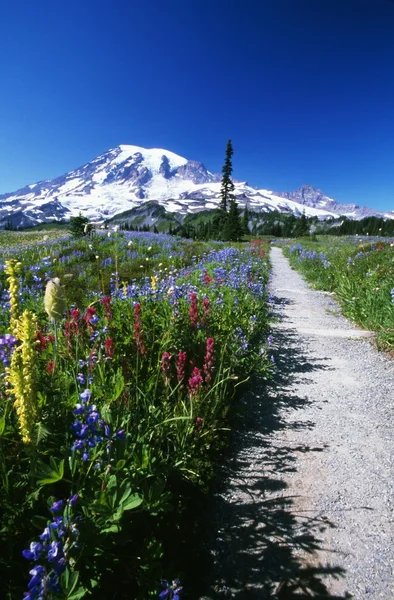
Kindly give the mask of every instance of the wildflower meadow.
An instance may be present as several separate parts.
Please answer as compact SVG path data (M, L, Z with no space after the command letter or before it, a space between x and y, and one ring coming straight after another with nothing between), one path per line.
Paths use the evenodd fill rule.
M193 499L208 492L216 458L223 443L238 388L254 372L267 377L272 366L269 352L267 295L266 291L269 269L267 245L260 241L232 246L221 243L194 242L160 234L105 231L75 239L58 232L26 236L9 232L0 242L0 472L0 598L30 600L96 598L179 598L182 594L182 553L190 545L193 529L189 523Z
M318 241L296 240L284 245L285 254L289 257L291 265L302 272L305 276L316 288L334 293L340 302L344 314L363 327L378 332L377 341L383 347L390 350L394 348L394 243L392 239L364 236L350 236L341 238L329 238L321 237Z

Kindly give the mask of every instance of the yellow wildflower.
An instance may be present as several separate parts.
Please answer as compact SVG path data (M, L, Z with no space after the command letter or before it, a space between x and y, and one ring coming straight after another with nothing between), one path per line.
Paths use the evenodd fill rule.
M37 317L33 313L26 309L17 321L15 325L15 334L20 344L15 350L12 357L10 366L7 370L6 378L9 385L8 393L12 394L15 398L14 406L16 407L22 439L23 443L31 443L33 438L33 432L37 417L37 401L35 385L36 355L36 349Z
M5 272L8 276L7 278L8 286L10 297L10 327L13 334L15 335L15 329L17 320L19 316L19 277L21 270L22 263L18 262L15 260L8 260L5 264Z

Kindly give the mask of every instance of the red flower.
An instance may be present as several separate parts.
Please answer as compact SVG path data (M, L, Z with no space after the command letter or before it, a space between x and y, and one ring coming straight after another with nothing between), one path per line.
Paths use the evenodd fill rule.
M195 292L194 292L190 294L191 306L189 311L189 315L190 321L193 327L197 327L198 319L197 295Z
M207 338L206 345L206 355L205 353L203 368L205 376L205 382L209 385L212 379L212 375L214 367L214 338Z
M108 358L112 358L114 354L115 349L114 348L113 339L111 338L107 338L105 341L105 353Z
M163 372L167 375L169 370L170 366L171 355L167 352L164 352L162 355L161 364L161 368Z
M103 304L105 315L108 321L111 319L112 315L111 300L110 296L105 296L101 301L102 305Z
M50 374L54 372L55 364L56 363L52 360L50 361L48 361L46 368L46 372Z
M185 376L185 367L187 355L185 351L180 351L178 354L176 367L177 377L178 382L181 383L183 380Z
M210 315L210 302L208 298L204 296L203 303L204 321L205 322L207 317Z
M45 336L39 331L38 330L36 337L37 341L39 342L38 346L38 350L42 352L45 348L47 343L47 340Z
M201 370L196 367L195 367L192 372L192 376L189 378L188 383L189 392L190 396L194 396L197 395L203 383L203 378L201 374Z
M90 325L91 320L96 313L96 308L92 307L87 307L85 313L83 317L84 322L88 325Z
M169 375L171 356L168 352L164 352L162 355L161 364L161 368L165 376L165 382L167 386L170 380Z

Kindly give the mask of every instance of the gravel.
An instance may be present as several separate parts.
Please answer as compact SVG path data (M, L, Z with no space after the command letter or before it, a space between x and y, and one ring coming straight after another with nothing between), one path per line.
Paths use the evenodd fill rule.
M282 316L273 326L274 343L272 349L276 364L276 372L271 382L255 381L243 400L242 424L234 431L233 449L219 469L213 520L214 538L211 549L213 574L208 594L211 598L275 598L394 599L393 488L393 455L394 437L393 400L394 362L375 349L372 334L359 330L341 315L338 305L331 295L310 289L298 273L291 269L280 248L273 247L271 255L273 270L270 286L274 301L274 311Z

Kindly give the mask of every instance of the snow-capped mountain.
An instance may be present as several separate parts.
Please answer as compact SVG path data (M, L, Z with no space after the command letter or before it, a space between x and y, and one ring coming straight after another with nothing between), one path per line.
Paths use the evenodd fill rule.
M31 184L13 193L0 195L0 227L11 221L14 226L26 226L56 220L68 219L80 213L95 221L104 220L139 206L148 201L155 200L169 212L183 215L217 207L220 201L221 175L210 173L201 162L189 160L164 149L150 149L129 145L122 145L108 151L81 167L54 179ZM274 193L268 190L254 188L246 183L234 180L236 198L242 208L246 203L251 211L264 212L275 210L301 215L304 210L307 216L317 216L321 218L332 216L346 215L352 218L361 218L369 214L377 214L394 217L394 213L383 214L369 209L361 209L356 205L342 205L310 186L304 186L295 192Z

